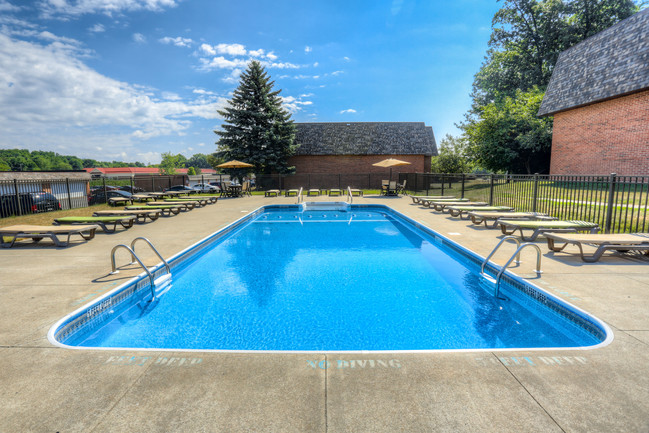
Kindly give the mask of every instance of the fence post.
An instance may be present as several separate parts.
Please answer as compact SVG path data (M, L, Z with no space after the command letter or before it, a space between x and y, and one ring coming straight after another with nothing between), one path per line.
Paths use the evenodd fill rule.
M151 176L151 192L155 192L154 180L154 176Z
M16 201L18 210L18 215L21 216L23 215L22 206L22 202L19 195L17 179L14 178L14 189L16 197Z
M104 203L107 203L108 201L106 185L106 178L104 177L102 177L104 197Z
M538 189L538 173L535 173L534 176L533 198L532 212L537 212Z
M68 199L69 209L72 209L71 193L70 189L69 178L66 177L66 184Z
M490 188L489 205L492 206L493 204L494 186L494 173L491 173L490 176Z
M134 177L135 176L131 175L130 180L131 194L133 194L135 193L134 188Z
M440 174L441 192L440 196L444 196L444 188L445 182L444 175L442 174Z
M607 209L605 225L605 233L608 234L611 232L613 210L615 189L616 179L616 173L611 173L609 179L609 189L608 194Z
M461 198L464 198L465 192L465 173L462 173L461 194Z

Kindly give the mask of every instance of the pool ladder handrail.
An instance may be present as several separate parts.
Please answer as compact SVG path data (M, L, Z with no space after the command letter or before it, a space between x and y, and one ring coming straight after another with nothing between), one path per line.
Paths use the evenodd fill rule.
M353 197L352 193L351 188L350 186L347 187L348 195L348 200L350 204L353 204Z
M507 299L499 296L499 286L501 278L504 272L514 259L515 257L516 259L515 263L520 264L520 254L522 250L529 246L533 246L537 252L537 260L535 272L538 274L542 273L541 266L541 258L542 254L539 246L531 242L528 242L521 244L518 238L514 236L504 236L488 256L482 264L481 269L481 275L486 277L485 268L490 259L504 242L508 240L513 240L517 243L517 248L513 255L509 259L504 266L502 266L497 275L495 281L494 297L501 299Z
M119 273L116 267L115 253L120 248L126 249L131 255L132 261L128 264L133 264L136 260L141 267L142 267L149 277L152 297L151 301L155 300L155 280L153 275L149 269L144 264L134 251L135 245L138 240L142 240L149 244L149 245L158 257L162 260L169 275L171 275L170 267L168 263L161 255L149 240L144 237L136 237L131 243L130 247L124 244L119 244L114 247L111 252L111 260L112 270L108 275L113 275Z
M303 201L302 192L303 194L303 187L300 187L297 197L297 204L298 204Z

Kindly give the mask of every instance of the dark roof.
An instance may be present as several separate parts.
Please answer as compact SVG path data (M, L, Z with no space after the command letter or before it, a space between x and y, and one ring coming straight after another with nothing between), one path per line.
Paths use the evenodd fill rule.
M649 9L646 9L583 41L560 54L538 114L543 116L640 91L649 88Z
M296 143L300 145L295 155L393 155L397 154L408 155L412 154L437 155L436 141L431 127L426 126L423 122L362 122L340 123L332 122L328 123L296 123Z

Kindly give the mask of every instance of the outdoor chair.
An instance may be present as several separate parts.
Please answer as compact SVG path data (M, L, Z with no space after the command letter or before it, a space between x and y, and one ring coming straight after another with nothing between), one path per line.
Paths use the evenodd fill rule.
M276 197L280 195L281 194L281 190L277 189L266 190L264 196L267 197L272 197L272 196Z
M57 247L64 247L69 246L71 235L78 235L87 240L94 238L96 229L100 226L93 224L88 225L80 225L67 227L28 225L17 225L0 228L0 245L5 248L9 248L13 247L16 241L23 238L30 239L35 243L39 242L44 238L48 238L52 240ZM67 236L67 240L63 241L59 239L59 236ZM9 237L9 241L4 240Z
M549 249L554 252L560 252L569 244L576 245L579 249L581 259L585 262L597 262L606 251L613 250L621 253L625 253L631 251L645 251L645 255L649 254L649 233L623 234L561 234L547 233L545 236L547 240ZM583 244L589 244L597 248L594 253L588 256L584 255ZM557 246L557 243L563 243L563 246Z
M181 211L183 207L176 205L166 204L168 205L151 205L135 206L131 206L124 208L127 210L153 210L157 209L161 211L162 215L165 216L178 215Z
M470 219L469 212L477 210L488 211L494 211L501 212L505 213L513 211L514 208L511 207L501 206L461 205L456 205L452 206L448 206L447 209L449 213L452 217L460 217L460 219Z
M357 189L348 187L350 192L352 196L363 196L363 190L361 189Z
M194 196L190 198L189 197L185 198L175 198L165 199L164 202L167 203L189 203L191 202L195 204L195 207L202 207L207 205L209 200L204 198Z
M188 201L182 200L184 201L157 201L149 203L148 202L148 206L160 206L171 205L179 207L181 210L188 211L192 210L197 206L197 202L192 201Z
M530 242L535 240L539 235L550 232L563 233L585 232L596 233L599 231L599 226L595 223L585 221L571 220L536 220L532 221L518 220L507 220L499 219L498 223L503 234L508 235L514 234L518 230L523 241ZM532 235L526 237L523 230L533 230Z
M288 197L293 196L297 196L299 192L299 189L289 189L285 191L285 196Z
M321 190L319 189L311 188L313 189L308 189L307 194L307 196L320 196L321 194Z
M343 193L341 189L333 188L331 189L329 189L328 196L339 196L343 195Z
M398 196L398 192L397 183L396 181L390 181L388 185L388 187L386 193L387 196Z
M397 194L402 193L404 193L406 187L407 181L407 179L405 179L402 184L397 184Z
M418 204L422 200L431 200L429 201L438 200L442 200L446 199L450 200L452 199L463 200L465 199L458 199L454 196L421 196L409 195L412 200L414 204Z
M99 226L106 233L114 233L119 225L126 229L131 228L135 222L136 216L130 215L126 216L104 216L82 217L77 217L75 216L56 218L53 223L57 225L93 224ZM110 227L111 223L113 227Z
M479 210L469 211L468 214L473 224L479 225L484 222L485 228L494 228L498 227L498 219L503 218L511 220L515 219L518 220L554 220L557 218L551 217L544 213L530 212L499 212ZM490 226L489 221L494 221Z
M435 211L444 212L451 206L472 206L477 207L486 206L489 204L485 202L457 201L456 202L450 201L448 202L444 201L438 202L440 201L434 201L430 203L429 207L433 208Z
M455 198L439 199L435 198L435 199L422 198L419 200L419 204L425 207L431 207L432 203L449 202L449 203L453 202L457 203L459 205L463 203L468 203L470 199L464 198Z
M158 219L162 212L160 209L152 209L150 210L115 210L95 211L92 216L127 216L131 215L136 217L136 223L145 223L147 218L153 221Z
M382 180L381 183L381 190L380 194L383 195L387 195L388 190L389 186L389 180Z

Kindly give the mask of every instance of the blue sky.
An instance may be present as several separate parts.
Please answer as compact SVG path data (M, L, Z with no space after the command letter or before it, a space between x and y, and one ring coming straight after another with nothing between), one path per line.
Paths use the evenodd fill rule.
M296 122L384 121L419 121L433 127L438 142L448 133L457 134L455 123L461 121L470 104L471 83L486 53L492 17L499 7L496 0L277 1L161 0L0 0L0 147L50 151L87 158L158 163L163 151L189 155L216 151L214 130L222 123L217 111L227 103L247 62L255 58L264 64Z

